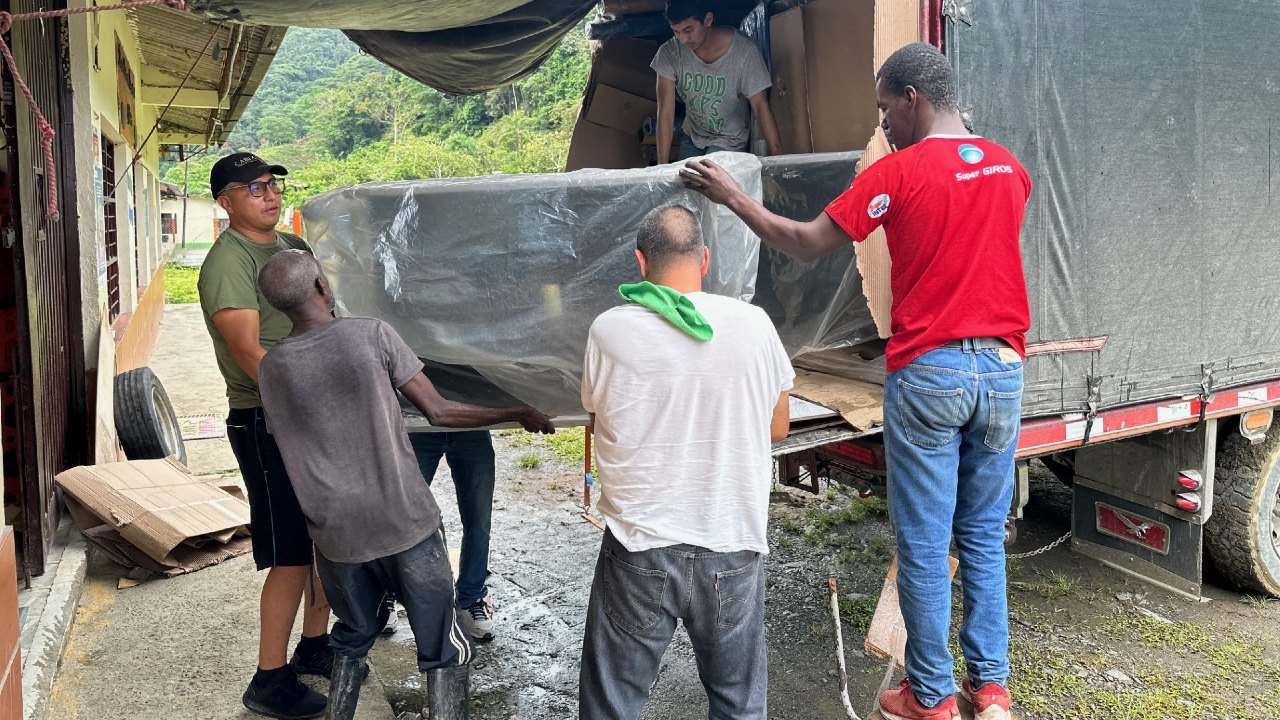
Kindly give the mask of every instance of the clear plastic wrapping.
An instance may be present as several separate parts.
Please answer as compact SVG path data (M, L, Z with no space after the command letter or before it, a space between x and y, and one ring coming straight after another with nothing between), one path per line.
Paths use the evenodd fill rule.
M757 237L731 212L682 187L673 165L633 170L588 170L552 175L512 175L368 184L326 193L311 199L303 209L308 238L334 287L341 315L378 317L391 324L415 352L434 365L468 366L494 386L489 393L476 383L458 399L494 403L506 394L555 414L580 417L579 390L582 360L588 328L598 314L622 302L616 286L640 279L633 250L639 221L653 207L674 202L697 212L712 256L704 288L710 292L751 300L754 291L760 246ZM726 153L713 156L753 197L761 197L760 160L748 154Z

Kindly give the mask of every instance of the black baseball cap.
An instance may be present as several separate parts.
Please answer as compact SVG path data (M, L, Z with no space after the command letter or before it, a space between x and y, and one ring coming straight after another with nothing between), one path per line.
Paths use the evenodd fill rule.
M269 164L253 153L240 152L224 157L217 161L210 171L210 189L215 199L227 185L238 182L248 183L269 172L277 177L289 174L283 166Z

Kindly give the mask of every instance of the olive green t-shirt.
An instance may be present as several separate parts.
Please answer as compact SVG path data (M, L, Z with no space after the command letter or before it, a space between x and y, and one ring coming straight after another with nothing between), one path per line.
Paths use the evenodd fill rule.
M276 242L272 244L254 243L235 230L227 229L218 238L210 250L201 268L198 281L198 291L206 327L212 339L219 368L226 383L230 409L256 408L261 405L257 384L239 366L232 355L224 338L212 320L213 315L224 309L253 309L259 313L259 343L267 350L292 331L292 324L288 317L270 305L258 289L257 280L260 270L273 255L286 249L299 249L312 252L308 244L298 236L281 232L276 232Z

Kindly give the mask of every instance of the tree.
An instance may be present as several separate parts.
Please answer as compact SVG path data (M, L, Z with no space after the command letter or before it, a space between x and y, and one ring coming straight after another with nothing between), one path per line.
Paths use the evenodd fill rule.
M270 115L259 120L257 132L258 143L260 147L264 146L283 145L292 143L299 139L300 129L297 123L290 118L280 115Z

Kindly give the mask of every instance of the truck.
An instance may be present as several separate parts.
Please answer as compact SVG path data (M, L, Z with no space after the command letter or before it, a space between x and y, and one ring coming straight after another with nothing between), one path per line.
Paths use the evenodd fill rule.
M1280 153L1274 141L1280 63L1263 41L1280 29L1280 6L1215 0L1176 0L1166 3L1008 3L991 0L815 0L747 5L741 29L756 38L772 65L774 110L787 152L865 150L864 164L887 152L875 115L873 70L897 47L919 39L936 45L952 60L963 118L973 131L1007 145L1029 170L1035 186L1023 230L1024 264L1033 311L1015 498L1009 514L1010 541L1029 496L1029 462L1040 462L1072 489L1071 548L1181 594L1200 595L1206 555L1224 579L1247 591L1280 596L1280 431L1272 421L1280 398L1280 291L1271 279L1280 267L1280 216L1273 210ZM884 447L874 416L877 389L864 387L858 425L800 431L775 446L781 481L816 491L821 479L877 485L885 478ZM609 45L633 43L658 6L621 2L595 29L602 43L583 117L608 116L591 106L600 86L622 77ZM883 327L886 266L873 256L877 249L857 259L867 302Z
M1027 168L1035 186L1023 230L1024 267L1032 309L1015 498L1009 512L1010 542L1030 493L1029 463L1041 463L1072 490L1071 548L1177 593L1200 596L1207 556L1223 578L1246 591L1280 596L1280 427L1272 421L1280 399L1280 289L1280 214L1272 209L1280 152L1272 138L1280 91L1280 62L1266 41L1280 32L1280 6L1239 0L1173 0L1163 3L1008 3L995 0L725 0L721 15L760 45L773 71L772 103L787 156L759 161L763 198L779 211L808 221L862 168L891 151L880 130L874 98L875 70L894 49L918 39L938 45L953 63L963 118L973 131L1008 146ZM808 266L761 248L757 256L733 256L758 265L755 283L725 285L770 310L808 380L796 393L819 407L798 405L791 437L775 445L780 481L815 491L827 480L874 490L886 479L880 421L883 367L875 365L887 326L888 264L882 237ZM594 41L593 64L569 154L568 168L643 173L646 200L667 192L650 169L654 83L648 60L670 34L657 1L607 0L587 31ZM376 290L429 315L429 300L397 282L414 277L402 231L417 228L430 196L474 190L454 182L446 188L382 188L406 197L358 257L346 248L330 255L330 271L347 264L367 276L379 263L398 262ZM484 353L437 358L444 366L468 364L509 392L530 372L538 379L522 401L573 393L572 357L589 323L556 324L565 353L538 369L542 356L528 348L484 369L511 341L494 342ZM527 202L518 218L525 231L544 239L582 209ZM562 294L581 284L549 282L544 274L529 294L546 318L584 310ZM358 194L347 196L340 213L325 195L305 211L309 230L348 221L366 205ZM498 240L503 252L481 252L487 273L510 264L521 243ZM621 176L572 174L563 182L601 188ZM535 244L540 262L558 247L567 263L580 261L573 246ZM598 233L624 244L628 226L592 221ZM603 285L613 277L594 266L581 275ZM741 239L721 215L708 228ZM515 179L489 181L508 201ZM456 277L434 277L457 298ZM456 258L480 251L465 243L455 248ZM424 348L450 334L420 335ZM488 235L494 226L471 214Z

